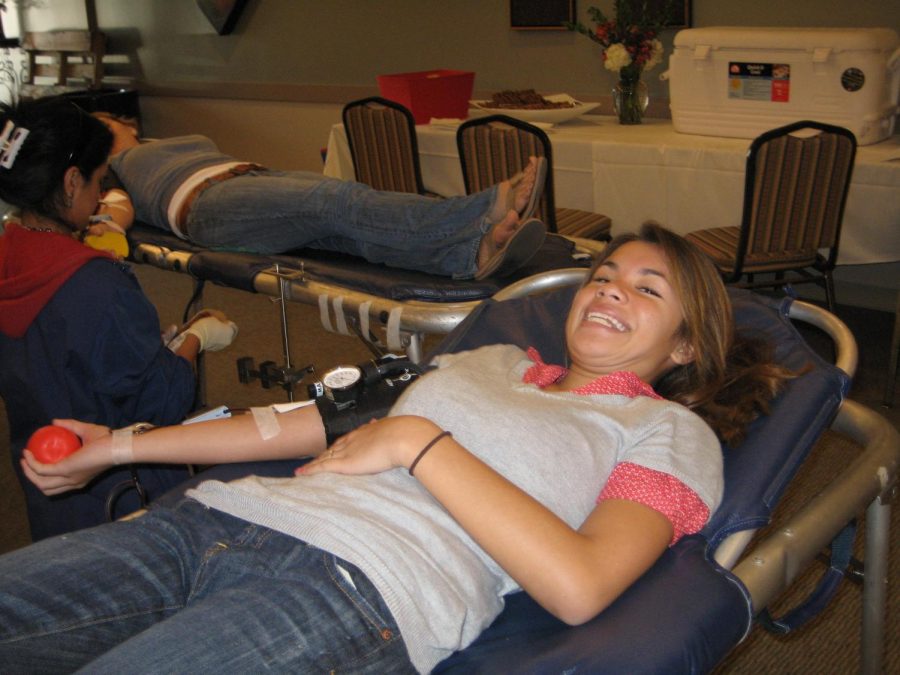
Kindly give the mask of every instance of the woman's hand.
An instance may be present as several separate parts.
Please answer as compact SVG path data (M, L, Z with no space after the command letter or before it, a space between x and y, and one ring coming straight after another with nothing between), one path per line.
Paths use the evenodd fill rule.
M71 420L53 420L53 424L70 430L82 439L83 447L67 457L54 464L43 464L26 448L20 461L25 476L46 495L50 496L81 488L103 471L113 466L111 455L111 432L108 427Z
M315 459L296 470L296 475L310 475L326 472L349 474L375 474L399 467L408 467L422 448L442 430L428 419L416 416L396 416L373 421L341 437Z

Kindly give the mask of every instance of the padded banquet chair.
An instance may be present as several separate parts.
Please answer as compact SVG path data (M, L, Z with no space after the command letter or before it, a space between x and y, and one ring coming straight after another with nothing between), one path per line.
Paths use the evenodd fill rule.
M377 190L426 194L422 181L414 119L410 111L400 104L380 97L370 97L348 103L343 109L342 116L357 181L367 184Z
M507 595L505 609L474 643L439 663L434 673L699 673L708 672L750 633L754 619L831 543L860 512L866 511L865 582L863 592L861 672L881 673L891 497L900 463L900 435L886 420L863 406L844 399L857 358L855 342L844 324L822 308L797 301L768 299L734 287L730 292L738 330L764 334L775 345L777 361L794 370L810 367L788 382L766 416L752 423L746 440L738 446L724 449L725 491L723 502L702 532L684 538L668 549L652 568L607 609L588 623L571 628L550 615L522 592ZM549 272L552 278L533 296L533 285L514 284L480 305L438 345L436 352L453 352L499 342L535 346L549 362L563 363L565 348L560 316L565 315L575 288L584 279L585 269ZM830 425L863 446L858 457L811 501L778 523L778 529L745 551L755 529L768 524L782 494L821 433ZM296 461L220 465L192 479L191 485L206 477L227 480L246 475L292 476ZM837 340L837 368L823 361L806 344L789 319L797 319L820 327ZM830 583L843 577L839 568L830 567L825 578ZM182 487L162 499L178 500Z
M555 207L553 177L552 146L547 134L540 128L526 122L504 115L493 115L469 119L458 127L457 142L466 192L469 194L483 190L514 175L523 169L532 155L546 158L548 166L545 189L536 215L547 225L549 231L567 236L588 239L610 241L611 219L607 216L581 210Z
M832 272L836 264L845 202L850 183L857 143L853 134L844 128L812 121L800 121L763 133L752 142L747 156L742 221L740 226L711 228L692 232L686 237L712 257L727 283L749 288L772 287L790 283L816 283L825 289L828 307L833 313L835 301ZM774 278L756 279L755 274L774 273Z

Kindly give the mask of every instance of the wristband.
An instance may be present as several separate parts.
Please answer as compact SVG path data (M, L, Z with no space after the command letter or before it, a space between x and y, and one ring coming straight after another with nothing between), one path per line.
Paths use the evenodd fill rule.
M429 450L441 440L445 437L452 437L452 433L449 431L443 431L430 441L418 454L411 464L408 470L410 476L414 476L414 470L420 461Z

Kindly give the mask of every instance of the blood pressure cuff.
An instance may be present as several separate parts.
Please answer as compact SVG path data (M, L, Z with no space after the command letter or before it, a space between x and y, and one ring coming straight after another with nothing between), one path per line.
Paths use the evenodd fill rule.
M355 404L347 407L340 407L327 396L319 396L315 401L325 427L327 444L331 445L336 439L373 419L379 419L385 417L390 409L407 387L417 379L421 374L410 370L397 375L391 375L380 378L374 382L367 382L357 397Z

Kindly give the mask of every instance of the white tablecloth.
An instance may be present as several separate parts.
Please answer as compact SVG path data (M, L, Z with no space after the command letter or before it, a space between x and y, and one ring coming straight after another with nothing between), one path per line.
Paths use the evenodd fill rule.
M651 119L638 126L620 126L613 117L591 116L556 126L548 132L553 146L557 206L595 211L612 217L613 233L636 230L644 220L654 219L681 233L708 227L740 224L745 160L750 140L682 134L675 132L670 121ZM844 218L839 264L856 264L900 261L900 136L895 136L880 143L859 147ZM464 194L453 126L419 125L417 131L424 185L428 190L446 196ZM343 125L335 125L330 134L324 174L351 180L355 178Z

